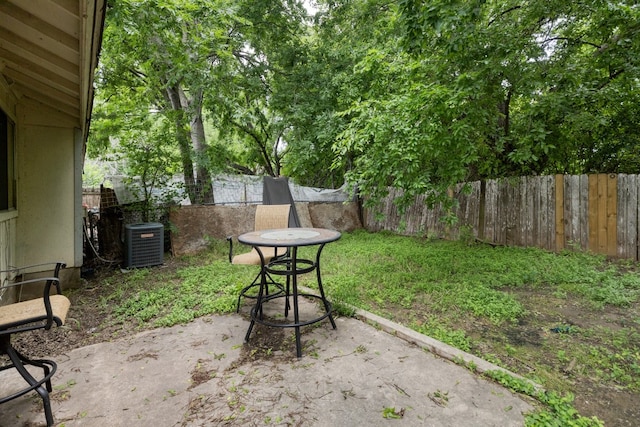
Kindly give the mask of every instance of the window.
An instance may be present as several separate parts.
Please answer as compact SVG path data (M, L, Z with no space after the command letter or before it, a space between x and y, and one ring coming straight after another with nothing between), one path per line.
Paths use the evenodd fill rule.
M6 113L0 109L0 211L8 210L15 207L15 191L14 168L14 142L15 126Z

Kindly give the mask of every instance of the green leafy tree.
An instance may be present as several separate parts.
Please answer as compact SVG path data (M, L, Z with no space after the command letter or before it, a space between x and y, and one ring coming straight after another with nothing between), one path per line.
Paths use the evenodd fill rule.
M109 11L99 78L99 96L107 102L97 105L94 121L107 120L93 128L92 154L108 146L110 131L123 130L122 119L110 113L114 111L126 112L146 108L157 113L157 119L172 122L174 131L165 143L176 144L180 151L185 182L193 202L212 202L210 173L233 170L245 173L264 173L275 176L280 174L287 145L283 134L290 126L280 112L271 105L274 98L273 75L284 72L282 62L301 33L305 12L300 1L152 0L118 0ZM105 111L99 111L108 102L116 106ZM208 134L204 117L208 118Z
M175 148L162 143L172 131L166 124L156 122L150 123L147 129L135 128L125 134L127 142L122 145L124 149L121 154L124 158L125 184L132 193L137 195L140 200L131 207L141 213L143 223L153 220L159 220L159 212L157 207L175 203L175 198L184 187L174 185L170 180L177 172L174 167L179 164L179 154Z
M140 105L133 110L146 109L157 112L174 127L171 139L179 148L185 184L193 203L213 201L210 173L213 163L207 154L208 150L204 129L202 106L205 91L211 89L216 79L216 73L230 56L236 41L227 31L236 23L233 2L223 0L119 0L112 2L108 12L103 44L104 48L98 81L102 98L108 102L121 101L117 109L124 113L132 107L128 101L132 99ZM106 140L103 133L97 135L95 143L97 147L106 147ZM109 120L119 120L109 115Z
M630 116L637 110L639 31L638 8L630 2L593 1L582 3L541 0L525 2L504 1L406 0L395 3L371 0L359 2L343 2L363 10L375 6L383 12L377 24L364 25L372 41L353 69L368 86L360 85L361 96L340 114L349 120L335 146L341 154L356 157L347 178L375 201L391 186L406 189L404 198L397 202L401 208L419 194L427 193L429 202L445 201L448 188L461 181L504 176L564 172L623 171L623 166L635 165L638 119ZM360 28L361 22L351 21L352 28ZM333 1L330 11L339 9Z
M339 136L348 125L352 117L347 114L340 114L366 95L373 76L354 73L354 68L370 49L385 43L387 37L398 37L389 31L389 2L373 1L350 1L346 2L320 2L320 11L307 25L298 45L290 48L281 62L284 71L273 76L275 90L273 104L289 124L286 134L288 152L283 168L286 174L293 177L302 184L335 188L344 184L345 172L353 168L355 152L349 148L336 150L334 146Z
M448 1L430 2L428 6L418 1L402 1L404 23L407 30L406 44L415 55L431 57L436 52L442 55L444 67L440 70L449 87L475 87L476 102L482 102L494 131L486 129L480 147L479 177L562 172L574 173L615 171L614 160L604 147L632 147L637 140L633 133L619 126L620 115L628 117L629 106L637 105L640 10L630 1L613 3L605 1L571 2L537 0L528 2L498 1ZM471 123L475 128L482 123Z
M238 15L243 18L234 29L234 34L243 40L239 48L233 51L234 62L229 62L217 91L207 92L205 104L210 111L222 137L238 139L244 143L242 157L244 165L234 165L237 170L252 173L261 173L273 176L280 176L287 151L286 132L291 126L290 120L273 104L277 94L275 81L288 72L290 56L299 44L299 37L304 32L303 24L306 14L300 1L263 0L238 2Z
M273 79L274 93L273 105L286 120L289 126L286 130L287 156L283 168L286 175L294 177L301 184L322 187L336 188L343 184L345 171L349 161L348 156L339 156L333 149L336 138L347 121L336 114L349 105L357 89L352 70L358 50L358 41L352 32L337 31L355 10L347 5L340 10L317 19L313 25L307 25L296 46L290 46L281 59L282 72L275 74Z
M287 174L303 184L336 187L347 181L375 202L392 186L406 190L398 204L402 208L419 194L427 194L429 203L448 201L447 190L460 181L529 174L607 172L636 172L640 161L638 150L640 27L639 7L629 0L612 3L602 0L585 2L490 0L399 0L318 0L319 13L308 21L299 0L196 0L116 0L108 20L100 78L102 99L119 102L130 111L152 110L173 126L172 142L178 147L187 185L204 183L210 171L230 169L246 173ZM107 114L109 122L93 127L102 138L123 119ZM203 117L206 113L213 130L206 143Z
M94 116L99 117L92 131L96 135L102 135L104 143L109 145L110 149L104 150L102 157L106 164L113 165L112 174L124 176L124 182L129 192L136 196L134 208L140 211L143 221L156 220L154 206L166 204L171 201L177 192L185 188L172 188L171 180L180 170L180 153L175 144L167 144L172 138L173 131L172 123L158 116L158 112L152 112L143 104L137 103L135 98L115 100L111 102L96 101ZM128 109L122 110L123 105L128 105ZM90 145L94 151L95 146Z

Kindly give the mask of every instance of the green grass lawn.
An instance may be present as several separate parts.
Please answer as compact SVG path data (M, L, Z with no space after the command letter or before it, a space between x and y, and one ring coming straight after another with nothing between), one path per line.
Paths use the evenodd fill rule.
M349 315L353 306L370 311L476 355L540 383L547 392L536 391L524 382L498 375L494 379L517 391L531 395L541 403L541 410L527 417L527 425L600 425L599 419L579 415L572 404L574 394L587 401L611 388L634 394L640 393L640 316L638 312L640 281L635 262L614 262L581 252L552 253L530 248L493 247L485 244L435 240L359 231L344 234L340 240L325 247L322 257L322 277L329 297L340 314ZM179 260L185 265L177 270L147 269L136 270L106 284L103 305L115 306L113 322L135 320L142 325L168 326L208 314L233 312L239 290L255 277L257 267L232 265L228 263L226 242L213 240L208 251ZM313 258L314 248L301 248L300 256ZM308 275L303 284L314 287L314 275Z

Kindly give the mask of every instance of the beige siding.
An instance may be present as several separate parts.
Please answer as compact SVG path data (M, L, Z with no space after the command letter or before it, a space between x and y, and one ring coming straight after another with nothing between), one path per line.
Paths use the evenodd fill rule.
M74 162L74 130L70 128L62 128L42 126L23 126L21 130L18 147L18 209L19 215L17 225L20 241L16 249L18 265L38 263L52 261L64 261L70 266L74 266Z

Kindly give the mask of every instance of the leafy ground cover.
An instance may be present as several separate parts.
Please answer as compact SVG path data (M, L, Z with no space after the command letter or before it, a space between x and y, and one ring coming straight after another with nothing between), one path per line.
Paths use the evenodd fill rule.
M576 251L555 254L535 249L495 247L474 242L453 242L361 232L344 234L341 240L326 246L323 253L323 276L326 289L340 315L350 315L352 305L368 310L474 354L541 384L545 392L536 391L527 384L509 377L494 375L494 379L517 391L533 396L541 403L540 410L526 419L529 425L632 426L640 416L640 277L635 263L614 261ZM255 266L233 266L228 263L225 242L212 241L210 249L195 256L166 259L164 266L125 272L114 270L102 271L82 288L71 292L72 308L67 326L61 334L51 334L53 341L42 343L39 335L23 341L24 346L48 347L49 354L61 353L71 348L127 335L143 329L183 323L205 314L234 312L238 291L255 276Z

